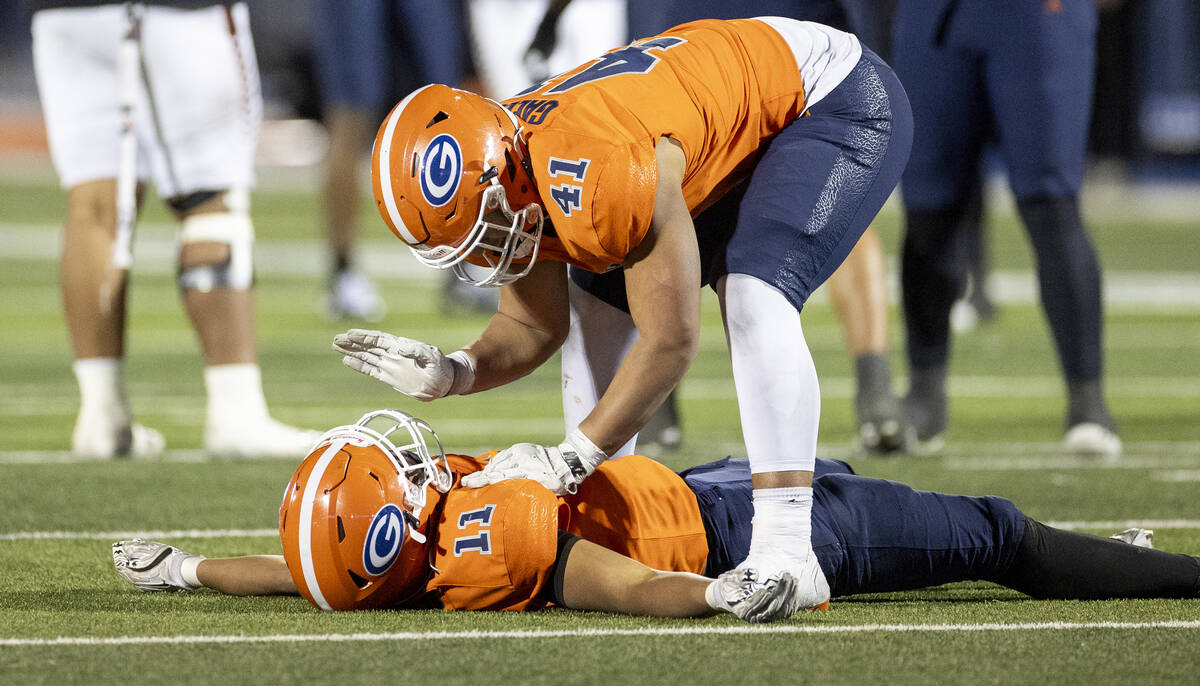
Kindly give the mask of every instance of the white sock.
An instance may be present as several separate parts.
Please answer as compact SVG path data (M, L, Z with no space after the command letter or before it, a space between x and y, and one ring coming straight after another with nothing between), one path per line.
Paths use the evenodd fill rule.
M792 568L800 566L812 553L811 534L811 515L813 491L811 487L786 487L767 489L754 489L752 494L754 509L750 550L745 565L753 567L769 567L771 572L775 567Z
M79 386L81 402L80 415L106 415L114 424L128 425L132 419L123 374L123 360L119 358L88 358L74 361L73 368Z
M205 384L207 395L207 422L209 426L243 426L249 423L265 420L269 415L261 383L261 373L258 364L228 364L210 366L205 368Z

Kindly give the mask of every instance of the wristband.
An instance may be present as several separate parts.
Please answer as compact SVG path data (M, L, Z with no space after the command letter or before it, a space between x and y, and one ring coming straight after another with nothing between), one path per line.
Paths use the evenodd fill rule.
M470 392L474 384L475 376L475 368L474 361L466 351L460 349L453 352L445 357L450 361L454 370L454 377L448 395L464 395Z

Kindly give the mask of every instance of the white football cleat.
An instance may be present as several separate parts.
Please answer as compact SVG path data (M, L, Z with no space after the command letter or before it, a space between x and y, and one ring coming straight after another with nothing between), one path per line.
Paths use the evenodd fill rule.
M160 432L136 423L123 426L115 425L107 418L80 414L73 431L72 440L72 451L76 456L94 458L133 457L154 457L162 454L165 448L165 440Z
M182 578L181 569L184 560L195 556L163 543L136 539L112 543L112 553L114 566L119 573L139 590L146 592L174 592L195 590Z
M1122 442L1114 431L1100 424L1092 422L1083 422L1070 427L1066 434L1063 443L1065 451L1071 454L1078 455L1110 457L1117 457L1121 455L1123 448Z
M298 428L278 421L268 417L258 421L237 424L207 425L205 430L204 449L213 456L232 458L287 458L302 459L320 436L320 432Z
M377 322L383 319L386 312L386 303L371 283L361 272L351 269L346 269L337 273L333 279L326 300L327 312L332 319L355 318L371 322Z
M710 583L706 590L706 600L711 607L729 612L748 622L763 623L787 618L798 612L801 607L797 601L797 580L786 572L766 578L760 578L758 572L752 569L735 569L726 572Z
M793 561L788 561L781 557L748 559L733 569L718 576L719 587L710 586L710 592L720 591L727 600L747 603L740 612L737 605L731 603L729 611L748 621L767 622L787 618L802 610L829 610L830 588L815 554L810 552L797 566Z
M1109 538L1142 548L1153 549L1153 538L1154 534L1153 530L1135 527L1127 529L1121 532L1111 535Z

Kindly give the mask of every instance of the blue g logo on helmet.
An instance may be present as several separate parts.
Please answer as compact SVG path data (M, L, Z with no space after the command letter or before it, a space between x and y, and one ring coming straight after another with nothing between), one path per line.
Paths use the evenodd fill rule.
M420 173L420 186L425 200L432 206L437 207L446 204L454 195L458 188L463 167L463 160L460 146L453 136L443 133L433 138L427 146L422 157L422 167Z
M379 510L374 517L368 530L363 550L363 566L369 575L378 576L387 571L395 561L404 542L405 524L402 511L395 504L388 504Z

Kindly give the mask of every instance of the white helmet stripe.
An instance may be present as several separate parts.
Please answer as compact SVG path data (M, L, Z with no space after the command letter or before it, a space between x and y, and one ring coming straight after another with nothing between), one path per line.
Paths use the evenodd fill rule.
M414 91L404 98L394 109L388 119L380 142L378 174L385 207L393 224L404 240L411 245L420 241L408 230L400 216L396 203L390 177L390 156L393 136L397 122L403 111L415 95L436 84L429 84Z
M333 442L321 456L308 477L301 503L300 518L298 526L300 557L302 572L305 583L316 605L323 610L331 612L332 608L325 599L320 589L315 572L312 550L312 526L313 504L323 474L332 460L347 442L344 438Z

